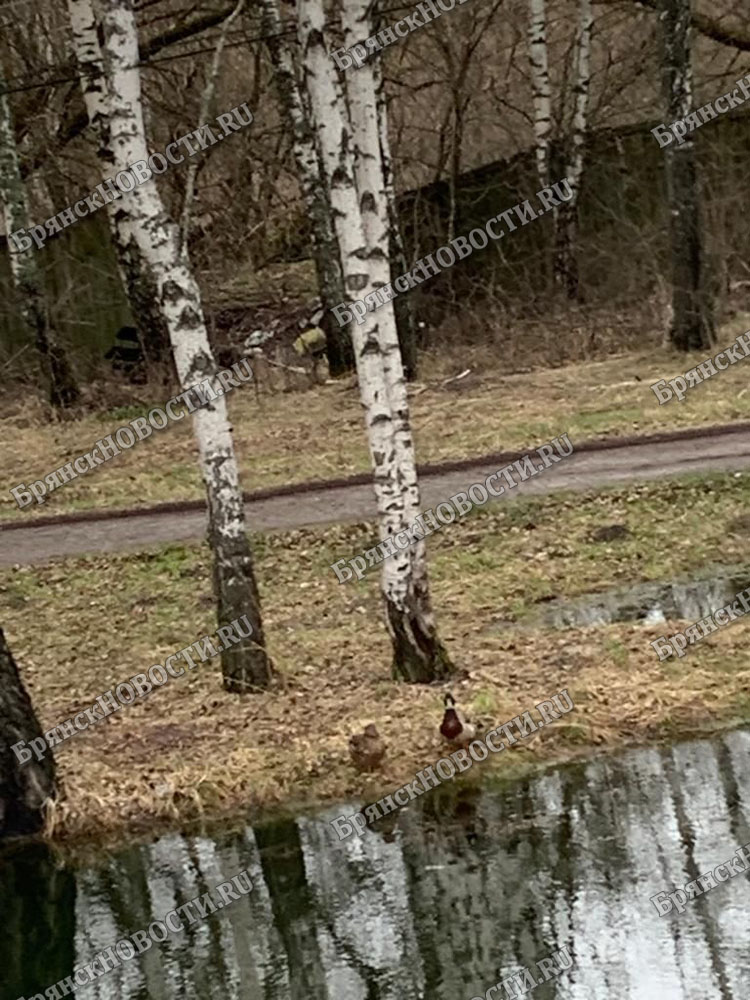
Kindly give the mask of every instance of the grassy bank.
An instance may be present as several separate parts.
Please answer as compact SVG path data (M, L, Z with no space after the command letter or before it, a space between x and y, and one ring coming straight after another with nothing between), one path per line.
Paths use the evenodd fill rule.
M485 350L481 355L470 350L438 361L425 359L425 391L416 386L411 405L418 460L425 463L530 447L567 431L574 441L721 423L750 418L746 363L739 362L688 393L686 399L659 406L649 385L658 379L675 377L703 360L704 355L681 355L659 350L509 376ZM41 422L32 404L22 405L0 423L0 467L4 470L0 506L0 518L24 518L90 508L146 506L158 502L203 498L191 423L183 419L51 494L44 504L18 509L8 489L40 478L93 447L96 441L165 400L160 395L133 406L76 421L50 425ZM248 490L289 483L343 476L370 468L358 394L350 382L298 392L256 395L253 387L245 386L228 397L243 485ZM468 367L473 371L464 379L443 385L442 380ZM722 344L743 331L739 323L722 332Z
M429 539L433 596L442 635L465 677L450 686L462 705L489 725L502 723L567 687L577 709L530 740L473 768L502 774L607 748L720 728L749 718L748 626L743 619L704 640L679 661L659 662L648 641L681 626L677 622L651 628L633 623L562 631L513 627L550 596L568 596L630 582L704 572L711 563L746 562L750 526L750 476L713 476L573 496L557 495L507 503L454 524ZM381 618L377 575L341 587L328 564L374 544L375 526L362 524L254 537L266 628L280 680L276 691L241 699L221 691L218 661L210 661L57 749L63 796L55 812L55 836L60 839L117 838L180 823L269 807L391 792L445 752L438 733L443 689L399 685L389 679L389 645ZM164 548L136 554L71 560L6 572L2 577L3 625L45 730L90 705L99 694L213 630L208 552L198 546ZM348 760L347 736L375 720L389 747L382 769L371 777L358 774ZM593 541L595 529L611 522L625 525L629 533L614 542Z

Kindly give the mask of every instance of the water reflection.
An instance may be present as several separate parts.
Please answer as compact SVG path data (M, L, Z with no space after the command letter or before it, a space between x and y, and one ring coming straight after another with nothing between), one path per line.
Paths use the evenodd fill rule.
M468 1000L509 975L567 947L573 967L534 991L535 1000L707 1000L746 1000L750 987L750 885L741 874L690 903L682 916L659 917L649 897L663 889L678 887L717 866L750 840L750 735L742 729L719 740L682 743L666 750L648 749L554 771L535 780L480 789L439 788L402 810L396 822L341 843L328 823L341 809L210 839L172 835L109 858L97 868L59 871L41 849L5 856L0 862L6 933L0 940L1 1000L33 997L111 945L246 868L254 881L254 891L76 992L80 1000L167 1000L229 998L260 1000Z

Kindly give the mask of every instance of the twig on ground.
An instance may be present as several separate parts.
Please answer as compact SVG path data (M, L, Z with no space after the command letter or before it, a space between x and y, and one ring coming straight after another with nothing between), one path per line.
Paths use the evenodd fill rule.
M411 395L416 396L432 388L443 387L451 383L462 379L471 373L472 369L466 369L458 374L442 380L442 381L426 384L416 389Z

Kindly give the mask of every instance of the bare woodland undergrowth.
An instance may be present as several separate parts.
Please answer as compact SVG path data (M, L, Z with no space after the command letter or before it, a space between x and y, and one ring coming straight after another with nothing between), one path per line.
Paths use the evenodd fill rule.
M470 336L479 316L455 320L438 331L443 343L423 354L420 381L409 388L418 462L432 463L510 449L531 447L567 431L573 441L750 419L750 397L744 365L737 363L688 394L686 400L659 406L649 384L685 372L707 356L653 348L656 333L639 334L646 316L581 315L580 322L562 329L552 320L529 320L508 332L497 328L493 340ZM100 382L91 391L95 405L105 412L84 414L74 420L48 424L38 395L18 392L6 402L0 442L0 461L7 487L0 497L0 518L29 518L74 510L140 507L167 501L199 499L203 493L189 421L174 423L93 472L50 494L45 503L18 510L8 490L17 483L34 481L95 446L95 442L169 397L161 385L133 387ZM358 393L352 378L313 387L307 378L264 367L258 385L248 385L227 396L244 490L345 476L370 469ZM741 312L720 329L719 344L723 346L750 326L750 315ZM463 343L457 346L458 322Z

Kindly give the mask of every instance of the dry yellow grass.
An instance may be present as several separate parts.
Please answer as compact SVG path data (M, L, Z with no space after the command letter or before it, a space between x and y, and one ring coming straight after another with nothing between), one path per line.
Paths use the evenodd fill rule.
M467 457L500 450L532 447L567 430L574 441L733 421L750 418L750 393L746 393L747 368L739 362L689 393L685 401L659 406L649 385L660 378L676 376L704 359L699 355L684 356L660 350L506 376L484 348L425 362L424 379L434 387L412 397L412 416L418 460L423 463ZM96 441L162 400L158 398L138 410L105 418L92 416L74 422L50 425L39 422L29 405L1 422L0 461L5 485L0 493L0 518L25 518L80 509L137 507L159 502L202 498L203 492L197 464L197 453L188 419L172 425L50 495L44 504L18 509L9 492L11 486L36 480L93 447ZM228 398L243 486L247 490L287 483L341 476L368 470L369 462L357 389L338 384L294 393L256 396L252 386L237 390ZM469 367L473 372L465 379L440 388L438 381ZM729 343L742 329L741 322L724 329L722 342Z
M118 839L170 825L206 821L238 813L355 796L374 799L395 789L446 753L438 734L443 688L407 686L389 679L389 645L381 617L377 574L345 586L338 585L328 563L371 544L374 528L366 524L254 537L266 629L279 675L278 690L242 699L222 692L218 660L209 662L56 749L63 796L54 813L54 836L60 840ZM513 775L524 769L634 742L710 730L746 720L750 712L747 642L750 626L742 620L704 640L679 661L659 662L648 641L681 626L678 622L650 629L634 623L563 631L498 626L522 619L540 597L575 594L620 583L702 572L710 562L741 562L747 557L747 519L736 521L750 501L750 476L719 476L626 488L580 497L555 496L512 502L454 524L429 540L433 597L442 636L465 678L450 686L462 705L489 724L502 723L567 687L577 709L524 744L475 766L470 774ZM213 630L208 554L205 548L175 546L137 554L75 560L8 571L1 579L4 628L46 730L88 706L101 693ZM387 759L379 773L363 777L352 768L347 751L348 735L375 720L388 745ZM612 521L627 524L629 535L617 542L591 542L591 530Z

